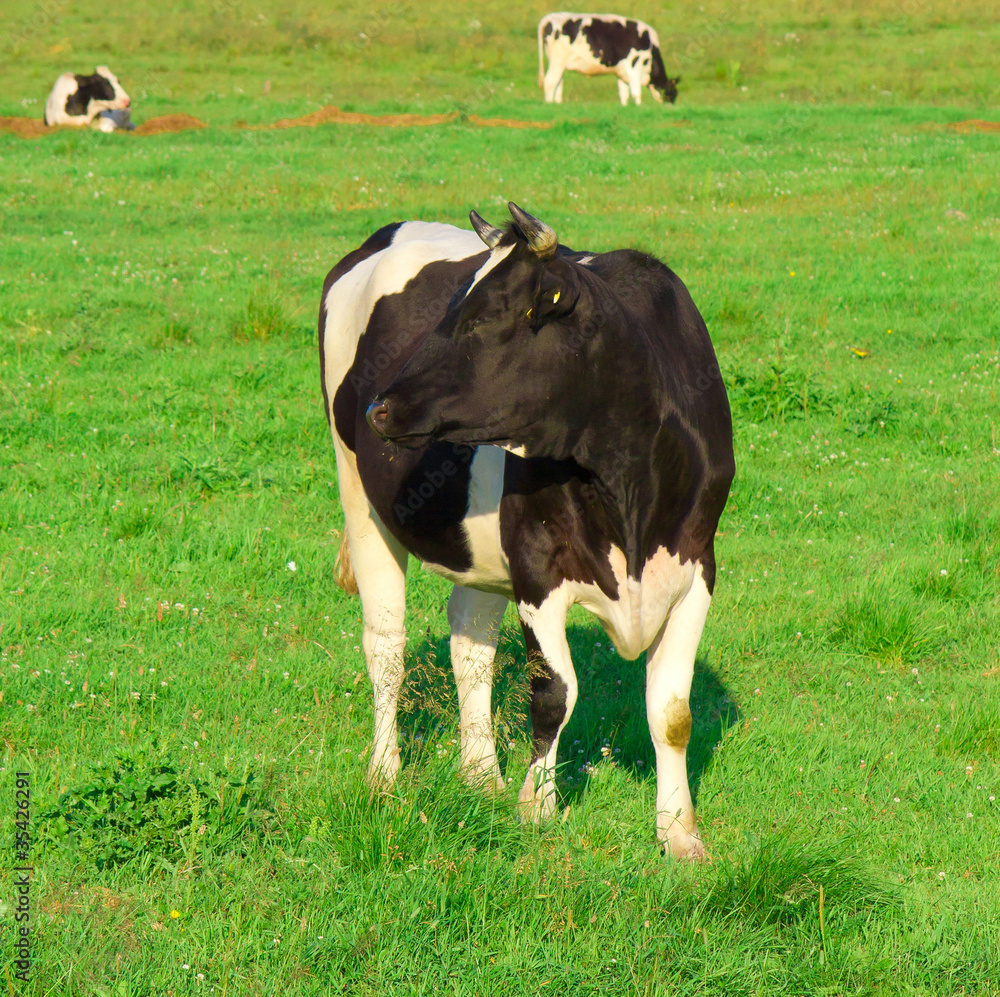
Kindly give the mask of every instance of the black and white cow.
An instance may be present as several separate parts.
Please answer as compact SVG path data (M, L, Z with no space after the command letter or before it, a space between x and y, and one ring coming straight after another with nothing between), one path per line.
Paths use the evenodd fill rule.
M641 103L642 88L647 86L656 101L676 101L679 78L667 78L656 31L643 21L611 14L581 14L560 12L546 15L538 24L539 87L543 89L546 102L562 103L562 79L567 70L578 71L588 76L611 74L617 75L620 103L626 105L630 95L637 105ZM549 62L548 71L544 67L545 56Z
M455 584L448 604L452 664L459 692L461 765L469 779L502 788L491 724L492 664L506 602L516 603L530 662L532 758L518 801L533 819L555 812L555 769L559 737L577 701L577 683L566 635L567 609L577 602L598 616L622 657L634 659L647 649L646 710L657 761L657 834L671 855L696 857L704 854L685 770L691 718L688 702L695 657L715 582L714 535L734 474L730 410L706 326L682 281L660 261L632 250L586 255L559 245L552 229L511 203L514 224L501 231L471 212L475 233L436 223L408 222L383 227L333 268L324 284L319 317L320 376L335 447L346 531L337 568L341 585L362 595L363 645L375 698L375 732L368 776L373 785L391 786L400 764L395 713L404 669L405 570L409 553Z
M92 76L64 73L58 78L46 101L44 118L45 124L50 126L63 125L87 127L93 124L109 131L104 121L115 119L101 116L104 111L124 111L129 108L131 101L108 66L98 66ZM129 127L125 124L116 127Z

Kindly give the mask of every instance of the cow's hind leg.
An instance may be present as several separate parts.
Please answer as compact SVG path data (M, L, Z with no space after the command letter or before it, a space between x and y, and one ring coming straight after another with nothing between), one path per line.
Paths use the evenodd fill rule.
M526 777L518 798L526 817L535 820L554 815L556 806L555 772L559 738L572 713L577 697L577 681L565 633L566 605L552 606L544 604L537 612L525 613L522 606L521 619L528 657L530 688L530 714L532 725L532 754Z
M692 722L689 701L695 658L711 599L699 565L690 590L675 608L647 655L646 703L647 717L656 757L657 777L656 810L657 835L669 855L682 858L704 858L706 853L699 833L688 781L686 757Z
M353 455L339 440L335 440L339 486L344 513L351 568L362 600L363 620L362 644L374 693L374 736L367 777L373 789L392 788L400 765L397 725L398 698L404 675L404 653L406 637L404 624L406 551L388 532L372 509L364 492Z
M493 665L502 618L508 601L505 596L486 593L456 585L449 600L448 617L451 630L451 659L458 692L460 712L460 746L463 775L472 784L499 791L504 785L497 763L491 711Z

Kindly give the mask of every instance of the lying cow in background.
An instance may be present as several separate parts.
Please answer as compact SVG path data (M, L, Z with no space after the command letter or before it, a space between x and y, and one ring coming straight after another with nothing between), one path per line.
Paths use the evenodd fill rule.
M539 87L543 88L546 102L562 103L562 82L565 71L574 70L588 76L611 74L617 75L620 101L624 107L630 97L640 105L642 88L647 86L655 100L676 102L678 78L670 79L666 75L656 31L644 22L611 14L580 14L562 12L545 15L538 24ZM545 56L549 62L548 70L543 69Z
M511 203L514 224L501 231L471 212L475 234L443 224L408 222L385 226L337 264L325 279L319 318L320 379L333 436L346 529L338 564L338 581L363 599L363 649L374 690L374 738L368 775L373 786L392 787L400 764L396 713L404 669L405 571L409 552L455 584L448 604L452 665L459 690L461 766L471 780L502 788L491 723L492 668L500 624L509 599L517 605L529 661L533 751L518 802L533 820L554 814L556 750L577 698L577 682L565 631L568 608L577 602L598 616L622 657L634 659L647 649L646 708L657 764L656 820L658 837L672 856L704 855L688 783L685 755L692 723L688 702L696 653L715 583L714 535L734 474L730 410L706 326L680 278L651 256L628 250L586 255L558 245L554 230Z
M114 127L130 127L130 119L121 125L101 114L105 111L126 112L132 102L108 67L99 65L91 76L68 73L62 74L56 82L46 101L44 119L46 126L65 125L83 127L94 125L104 130L110 130L104 122L111 120Z

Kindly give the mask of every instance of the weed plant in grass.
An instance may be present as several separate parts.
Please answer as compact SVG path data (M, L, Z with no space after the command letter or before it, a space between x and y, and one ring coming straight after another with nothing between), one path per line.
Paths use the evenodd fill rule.
M998 548L1000 323L995 305L997 135L948 128L957 119L994 117L996 26L979 5L930 2L909 13L896 4L692 7L634 10L670 36L668 69L685 77L677 107L619 108L601 80L568 79L566 105L544 107L535 88L535 10L482 6L468 20L406 5L376 29L370 9L294 4L142 17L127 5L112 18L66 7L35 24L35 7L13 5L2 114L36 113L58 71L109 62L144 114L188 111L211 127L172 135L0 135L0 675L4 779L30 770L33 796L33 993L225 993L994 994L1000 992ZM457 702L448 672L444 582L411 569L403 776L394 796L371 800L362 784L372 723L358 603L332 585L342 517L318 382L313 315L326 269L380 225L407 217L464 223L470 206L496 221L508 196L546 218L574 248L642 247L667 260L689 286L708 322L732 398L739 472L718 540L719 582L696 673L690 770L713 863L695 868L664 862L654 847L652 757L642 702L642 665L619 660L591 618L574 611L569 636L582 692L559 758L560 817L542 829L520 824L511 795L483 798L457 779ZM309 112L328 102L372 112L453 110L552 124L550 129L484 128L464 119L433 127L328 126L270 131L228 127ZM507 780L517 787L528 759L525 659L515 619L508 617L497 659L494 704ZM4 807L0 835L13 842L12 806Z

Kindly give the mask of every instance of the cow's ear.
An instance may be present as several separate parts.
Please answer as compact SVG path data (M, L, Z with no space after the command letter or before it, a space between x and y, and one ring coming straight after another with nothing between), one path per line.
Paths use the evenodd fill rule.
M536 330L548 322L557 321L572 312L580 295L580 289L572 272L555 273L544 271L533 305L528 316L532 328Z

